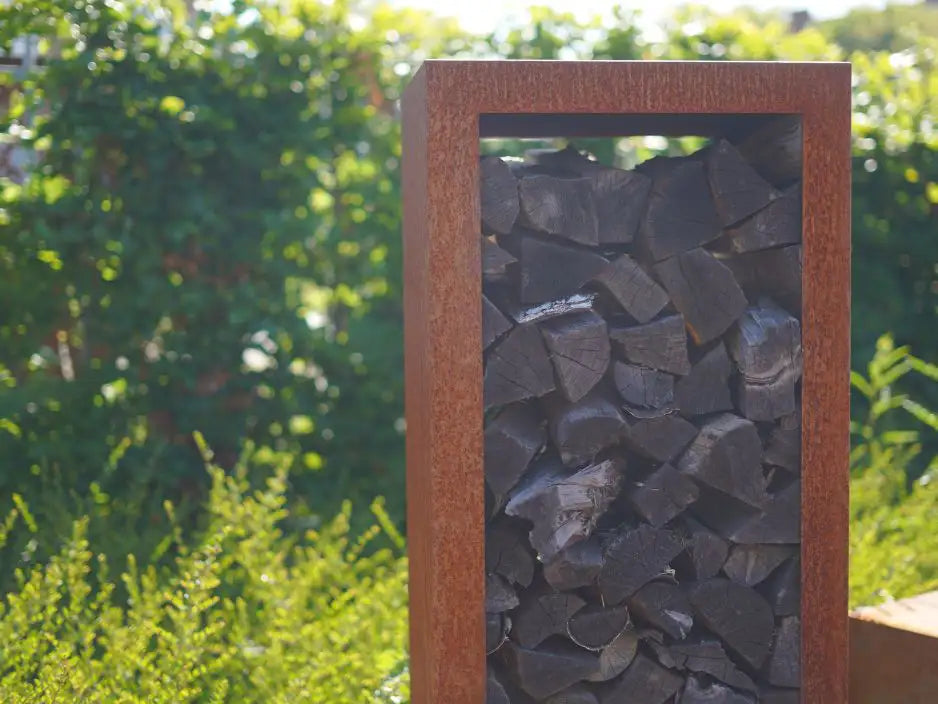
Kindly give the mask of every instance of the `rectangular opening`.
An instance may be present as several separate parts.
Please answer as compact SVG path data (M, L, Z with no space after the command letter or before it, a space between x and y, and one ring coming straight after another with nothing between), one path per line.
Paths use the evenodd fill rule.
M800 702L800 615L802 212L801 121L797 116L713 115L483 115L480 120L484 395L487 701L682 704L712 701Z

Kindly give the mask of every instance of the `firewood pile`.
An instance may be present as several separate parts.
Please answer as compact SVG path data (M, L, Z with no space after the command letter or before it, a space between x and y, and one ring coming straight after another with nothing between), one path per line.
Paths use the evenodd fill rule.
M602 165L572 147L515 158L483 157L481 166L486 517L487 704L797 704L800 684L800 542L801 216L800 156L773 147L770 132L736 145L719 139L691 157L655 158L629 171Z

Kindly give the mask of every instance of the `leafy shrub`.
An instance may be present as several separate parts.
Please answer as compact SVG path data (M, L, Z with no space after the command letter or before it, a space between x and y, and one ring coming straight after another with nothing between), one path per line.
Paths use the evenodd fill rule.
M243 467L232 475L212 466L207 529L191 547L179 542L178 531L167 536L180 552L170 569L139 568L131 555L126 572L112 578L105 557L95 555L86 535L86 521L78 520L66 545L49 562L18 569L16 586L0 604L0 701L9 704L65 702L79 704L282 703L361 704L365 702L401 703L409 700L405 647L407 634L406 571L403 542L379 501L372 506L377 523L357 538L349 534L349 505L329 523L300 537L283 533L279 525L289 517L286 470L275 470L262 490L251 491ZM36 527L27 507L20 501L0 530L1 543L17 520Z
M920 431L907 429L909 420L923 424L932 436L938 429L938 416L906 394L896 392L894 385L905 378L908 385L927 380L938 381L938 367L910 354L908 347L896 347L888 335L878 340L876 353L868 365L866 377L855 371L852 375L853 387L862 401L856 405L851 429L854 439L851 460L850 602L852 606L869 604L889 598L902 598L938 588L938 480L938 458L932 456L924 472L914 479L913 467L923 451ZM865 416L858 411L865 407Z

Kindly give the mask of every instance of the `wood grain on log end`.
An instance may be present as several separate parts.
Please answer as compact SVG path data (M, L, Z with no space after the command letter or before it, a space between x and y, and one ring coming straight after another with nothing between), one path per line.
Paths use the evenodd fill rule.
M616 350L628 361L635 364L679 375L688 373L691 367L688 355L684 318L679 315L669 315L645 324L633 326L611 326L609 331L611 340Z
M517 181L509 166L499 157L491 156L480 159L481 216L483 228L493 233L504 234L510 232L519 215L519 201Z
M555 368L557 385L569 401L576 402L583 398L605 375L610 359L610 345L606 322L594 312L583 312L560 317L541 324L540 329Z
M670 301L664 289L630 256L623 254L613 260L596 275L595 282L613 298L620 307L639 323L646 323L655 317Z
M774 620L771 607L756 591L725 579L715 578L710 580L692 585L690 592L690 601L701 624L720 638L729 650L736 654L750 667L757 670L763 665L769 653L774 630Z
M587 178L558 178L553 176L536 174L522 176L519 181L521 219L527 227L583 245L594 246L598 244L598 221L593 196L592 180Z

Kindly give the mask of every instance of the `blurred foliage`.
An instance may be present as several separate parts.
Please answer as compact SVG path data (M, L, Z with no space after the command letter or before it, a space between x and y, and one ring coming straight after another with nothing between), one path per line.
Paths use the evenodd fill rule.
M82 702L86 704L289 704L303 702L318 704L400 704L409 700L406 652L407 628L406 558L402 557L404 542L379 502L373 505L375 524L359 537L349 532L349 506L319 530L292 536L278 527L288 516L286 475L282 467L270 473L263 488L252 491L243 468L229 474L213 466L205 530L189 546L179 542L178 556L168 568L139 567L131 555L125 572L112 577L106 560L88 540L86 520L77 521L62 549L47 562L18 569L15 586L0 603L0 700L7 704L34 704L38 702ZM29 525L34 521L22 501L0 528L0 544L18 519ZM169 527L164 538L177 542L180 532Z
M924 473L912 481L909 468L923 453L920 430L908 430L910 424L932 434L938 431L938 415L907 394L895 391L897 382L906 379L919 387L924 382L933 387L938 380L938 367L910 354L908 347L896 347L890 336L878 339L876 353L868 365L865 376L856 371L852 375L852 386L863 400L854 407L856 419L851 425L854 444L851 454L850 602L852 607L871 604L890 598L902 598L938 588L938 532L938 456L930 455Z
M938 8L923 2L915 4L891 4L881 9L863 7L849 11L845 16L820 22L818 26L829 39L849 52L860 51L884 51L897 52L912 48L922 39L938 37Z
M938 208L936 40L922 33L911 44L863 45L856 31L825 23L792 33L787 18L748 10L721 17L700 6L678 10L663 26L649 30L634 12L618 9L611 22L578 22L571 16L536 7L528 20L484 36L468 36L452 23L362 0L236 0L231 4L195 1L18 0L0 9L0 48L27 34L39 37L47 63L41 69L0 76L11 106L0 125L0 147L18 146L34 156L27 179L0 186L0 443L0 509L12 508L15 491L34 509L39 532L13 531L0 558L0 588L16 564L44 563L72 531L73 517L88 514L87 534L101 552L169 564L179 548L163 539L169 527L162 503L172 498L178 529L191 532L209 488L191 432L201 430L215 450L218 464L230 470L242 456L257 474L285 460L291 464L287 529L301 532L336 511L345 497L362 507L376 494L387 495L389 516L403 524L403 460L398 97L415 64L429 56L626 59L851 59L854 64L854 359L869 359L883 330L927 358L938 350L938 248L934 245ZM664 148L679 153L696 145L692 142L586 140L582 145L606 160L628 166ZM927 433L901 467L912 480L926 474L937 436ZM938 407L938 385L921 389L924 407ZM898 395L915 387L908 374L889 382ZM895 415L876 420L892 431Z

